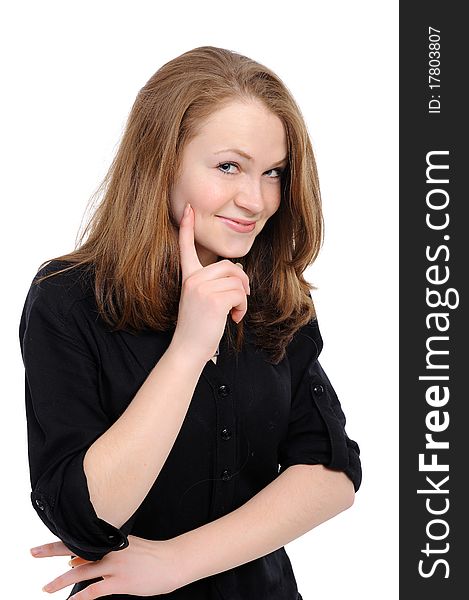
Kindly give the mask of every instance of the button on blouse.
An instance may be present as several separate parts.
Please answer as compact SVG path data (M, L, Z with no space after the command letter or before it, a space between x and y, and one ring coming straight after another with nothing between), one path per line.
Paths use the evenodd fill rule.
M240 507L293 464L321 464L346 473L358 491L362 478L358 444L346 435L344 415L339 400L318 359L323 343L316 318L296 332L283 360L277 365L270 364L264 351L256 346L249 326L245 323L245 345L238 357L229 349L223 335L216 363L209 359L202 371L179 434L158 477L139 508L120 529L98 517L90 500L82 459L90 446L121 416L169 344L173 333L146 329L137 335L124 330L111 332L98 314L91 280L78 268L31 285L24 303L19 329L20 344L25 370L25 394L32 505L42 522L76 555L95 561L109 552L128 547L128 534L154 540L170 539L212 521ZM284 547L263 557L218 574L196 581L164 596L169 599L298 600L298 588L289 558ZM42 275L64 267L67 263L52 261L37 274ZM85 588L90 581L74 585L73 594ZM113 595L106 598L136 598L132 596Z

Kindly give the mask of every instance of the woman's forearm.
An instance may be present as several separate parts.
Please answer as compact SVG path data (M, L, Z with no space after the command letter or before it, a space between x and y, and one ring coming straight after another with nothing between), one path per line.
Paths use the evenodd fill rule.
M115 423L91 445L84 458L84 467L93 507L99 517L117 527L121 527L138 508L157 478L171 450L180 430L205 363L190 356L180 348L170 345L167 350L152 370L125 411Z
M321 465L294 465L286 470L245 504L227 515L173 539L180 566L181 587L196 580L230 569L263 556L283 546L351 506L354 500L354 485L343 472L328 469Z

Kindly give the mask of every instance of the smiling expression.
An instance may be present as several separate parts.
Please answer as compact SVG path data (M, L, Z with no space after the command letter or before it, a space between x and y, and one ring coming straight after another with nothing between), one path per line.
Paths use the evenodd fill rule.
M179 175L172 188L170 196L171 210L177 223L181 220L186 202L190 202L195 214L195 246L201 263L204 267L222 258L238 258L246 255L267 221L278 210L281 200L281 174L287 164L287 139L282 121L258 101L243 102L235 101L214 112L201 126L196 136L184 147ZM238 225L232 220L240 220L253 225Z

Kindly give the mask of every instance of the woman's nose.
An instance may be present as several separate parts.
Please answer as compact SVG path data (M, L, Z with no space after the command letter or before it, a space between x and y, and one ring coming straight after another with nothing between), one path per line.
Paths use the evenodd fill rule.
M244 208L252 214L259 214L264 208L265 200L262 191L260 182L250 182L252 183L247 183L238 189L234 199L237 205Z

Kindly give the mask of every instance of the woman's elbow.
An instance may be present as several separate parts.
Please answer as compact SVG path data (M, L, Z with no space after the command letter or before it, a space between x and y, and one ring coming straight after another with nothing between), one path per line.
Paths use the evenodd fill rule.
M345 510L352 507L354 503L355 499L355 490L354 485L351 479L347 476L345 472L339 471L341 483L340 484L343 509L341 510Z
M350 508L353 506L355 499L355 491L353 482L346 476L347 478L346 484L347 490L345 496L346 494L346 508Z
M337 469L333 469L321 464L298 467L304 468L306 473L313 477L313 485L312 487L315 491L313 501L315 505L320 497L324 498L325 502L335 514L337 514L349 508L354 504L355 496L355 489L354 484L345 472ZM308 485L309 489L312 486Z
M353 482L344 471L330 469L324 466L324 471L330 479L331 492L334 497L337 510L337 513L344 511L353 506L355 499L355 488Z

